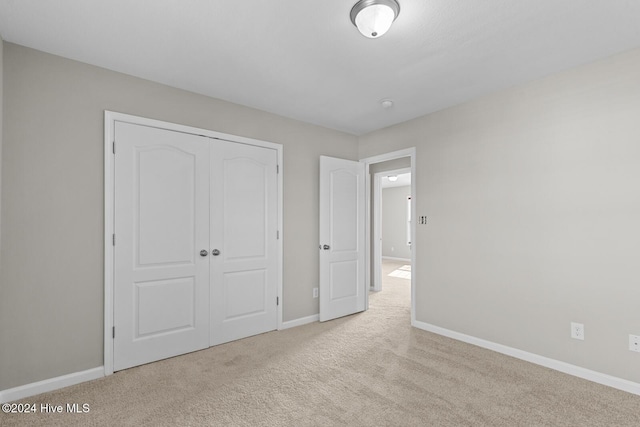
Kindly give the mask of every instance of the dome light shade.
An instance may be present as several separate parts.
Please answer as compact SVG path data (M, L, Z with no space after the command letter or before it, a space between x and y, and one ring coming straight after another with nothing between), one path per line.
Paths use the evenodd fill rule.
M378 38L387 32L398 15L400 11L400 6L396 0L359 0L353 7L350 14L352 23L356 26L362 35L369 38Z

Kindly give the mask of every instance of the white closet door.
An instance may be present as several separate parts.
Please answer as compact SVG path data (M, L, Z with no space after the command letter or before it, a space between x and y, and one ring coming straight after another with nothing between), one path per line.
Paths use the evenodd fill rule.
M330 157L320 156L320 163L320 290L319 320L324 321L348 315L365 310L366 301L365 274L365 173L364 163Z
M271 149L216 140L212 142L211 167L211 246L213 250L211 258L211 346L277 329L277 282L278 278L277 229L277 152Z
M209 347L209 319L209 156L210 144L207 138L148 127L118 122L115 127L116 152L115 161L115 240L114 323L115 327L114 350L114 371Z

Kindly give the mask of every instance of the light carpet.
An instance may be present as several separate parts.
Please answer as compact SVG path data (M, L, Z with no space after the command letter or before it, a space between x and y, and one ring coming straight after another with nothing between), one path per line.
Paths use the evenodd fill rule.
M265 334L120 372L108 377L22 400L26 403L65 405L69 403L89 404L90 412L82 414L0 414L0 425L5 426L583 426L640 426L640 397L590 382L477 347L410 327L409 282L398 278L384 285L382 292L370 294L370 311L325 323L315 323L282 331Z

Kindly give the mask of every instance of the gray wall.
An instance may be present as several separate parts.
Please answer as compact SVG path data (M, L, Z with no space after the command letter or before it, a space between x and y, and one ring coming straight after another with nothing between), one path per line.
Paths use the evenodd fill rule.
M2 38L0 35L0 269L2 264L1 260L2 258L2 248L1 244L2 238L2 169L3 125L3 74L4 43ZM1 280L0 283L0 295L4 294L3 293L3 288Z
M407 199L411 194L411 186L382 188L382 213L381 217L382 239L382 256L396 258L411 259L411 248L407 244Z
M628 350L628 334L640 334L640 275L638 267L640 255L640 49L637 49L363 136L360 140L360 158L414 146L417 150L416 195L417 215L428 215L428 225L417 225L416 254L416 320L640 383L639 356ZM570 340L570 321L585 323L586 341Z
M284 321L318 313L318 300L312 298L312 288L318 286L318 186L319 158L321 154L357 160L357 137L206 97L54 56L9 43L4 43L4 132L2 166L2 229L0 279L2 288L0 306L0 390L100 366L103 362L103 110L110 110L284 144Z

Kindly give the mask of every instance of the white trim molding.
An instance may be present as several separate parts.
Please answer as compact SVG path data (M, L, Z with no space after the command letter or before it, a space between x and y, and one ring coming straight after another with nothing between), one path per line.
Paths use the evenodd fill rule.
M319 320L319 314L309 316L305 317L296 319L289 321L283 322L279 330L283 330L311 323L318 322Z
M634 382L567 363L489 341L450 330L420 321L416 320L412 322L412 326L430 332L487 349L554 370L600 384L631 393L636 395L640 395L640 383Z
M98 367L83 371L57 377L1 391L0 392L0 403L5 403L37 395L55 390L104 377L104 366Z

